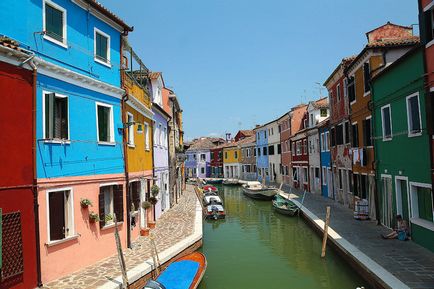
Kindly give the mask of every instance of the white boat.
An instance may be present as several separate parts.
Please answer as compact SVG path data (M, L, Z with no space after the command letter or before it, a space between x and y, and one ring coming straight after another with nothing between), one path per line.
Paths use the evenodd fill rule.
M237 179L224 179L222 183L224 185L231 186L231 185L235 186L236 185L240 185L239 180Z
M221 219L225 218L225 213L224 209L222 205L215 204L211 204L206 207L206 218L209 219Z
M207 206L212 203L219 204L221 205L222 203L222 201L219 196L215 195L205 195L203 199L203 202L205 206Z
M266 200L270 200L278 193L279 189L275 187L270 186L266 186L256 181L251 181L253 182L248 182L242 186L243 192L246 195L252 198L257 199Z

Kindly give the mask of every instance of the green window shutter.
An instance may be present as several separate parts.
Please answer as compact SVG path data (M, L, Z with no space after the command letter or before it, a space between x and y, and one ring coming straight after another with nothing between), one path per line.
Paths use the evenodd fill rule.
M102 35L97 32L95 42L96 40L96 56L102 60L105 61L107 61L107 52L108 42L108 38Z
M64 37L63 32L63 12L59 10L56 9L48 4L46 4L45 13L45 17L46 33L51 37L62 42Z
M431 190L427 188L420 188L420 186L417 190L418 202L419 216L422 220L423 219L433 222L432 201L431 194Z
M55 95L54 93L45 94L45 139L53 139L54 137L54 126L55 120L54 105Z
M101 106L98 106L98 123L99 137L99 141L103 141L106 142L110 141L109 132L109 108Z

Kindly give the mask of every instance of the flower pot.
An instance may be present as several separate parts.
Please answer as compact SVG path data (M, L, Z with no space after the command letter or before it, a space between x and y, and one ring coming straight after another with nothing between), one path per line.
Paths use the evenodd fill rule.
M89 207L87 204L85 204L81 203L81 208L86 209Z
M156 223L154 222L148 222L148 224L147 224L150 229L154 229L156 225Z
M140 229L140 235L143 236L148 236L149 234L150 228L142 228L144 229Z

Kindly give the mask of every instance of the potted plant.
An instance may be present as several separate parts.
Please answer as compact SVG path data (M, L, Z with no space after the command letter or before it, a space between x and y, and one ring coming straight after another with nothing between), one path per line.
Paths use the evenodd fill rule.
M82 198L80 201L80 203L81 207L85 209L89 207L90 206L92 206L92 202L88 199L86 198Z
M148 201L143 201L142 203L142 207L145 211L146 210L150 208L151 208L152 204Z
M155 196L151 196L149 199L149 201L152 205L156 205L158 201L158 200Z
M155 185L155 183L151 188L151 193L153 197L155 197L159 194L159 190L160 190L158 186L159 185Z
M148 236L149 234L150 228L141 228L140 231L140 235L143 236Z
M99 216L98 214L92 211L92 212L89 213L89 222L92 223L98 222L100 221Z
M113 215L111 214L106 214L104 218L105 219L105 223L107 224L112 222L113 220Z

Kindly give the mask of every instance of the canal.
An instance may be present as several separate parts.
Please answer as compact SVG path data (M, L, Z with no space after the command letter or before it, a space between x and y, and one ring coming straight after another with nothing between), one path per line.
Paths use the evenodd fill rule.
M241 187L219 186L220 194L224 200L224 206L227 214L225 220L211 221L204 221L203 251L207 257L208 267L199 289L273 289L292 288L296 289L311 288L331 288L335 289L354 288L361 286L368 288L365 281L342 260L332 249L328 248L327 255L325 259L320 259L321 247L321 238L299 217L287 217L274 212L269 201L261 201L253 200L243 195Z

